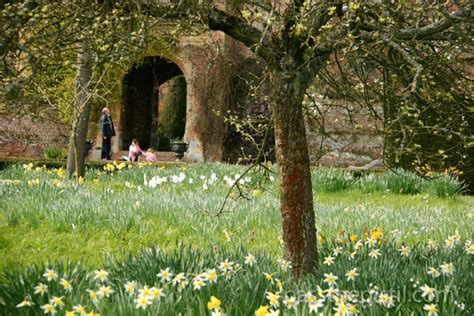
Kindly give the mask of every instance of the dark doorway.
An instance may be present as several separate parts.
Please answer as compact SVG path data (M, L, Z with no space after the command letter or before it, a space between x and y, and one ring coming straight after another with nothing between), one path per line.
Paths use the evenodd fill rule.
M178 78L185 82L183 74L177 65L166 59L159 57L147 57L140 63L135 64L124 78L123 83L123 103L121 120L122 142L122 149L127 151L132 139L138 139L142 149L152 148L155 150L169 150L169 140L159 133L159 128L160 114L164 109L163 100L166 100L166 94L177 91L172 91L167 87ZM182 128L178 128L180 135L172 136L179 138L184 135L185 110L179 112L180 117L176 124L182 124ZM180 100L186 100L186 88L179 93L184 93L184 99L182 95ZM179 107L186 107L185 103ZM173 103L173 107L178 106Z

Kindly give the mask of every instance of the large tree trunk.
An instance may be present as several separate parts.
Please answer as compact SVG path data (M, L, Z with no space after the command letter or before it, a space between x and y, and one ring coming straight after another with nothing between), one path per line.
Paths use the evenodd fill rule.
M273 90L272 95L274 128L275 132L276 152L280 184L280 197L283 233L283 238L285 246L285 255L291 262L293 266L293 274L297 277L303 273L314 272L317 267L316 233L310 170L310 164L306 139L306 135L302 105L305 90L306 86L293 76L285 78L282 74L278 73L273 76L272 83Z
M88 129L89 116L91 104L91 90L93 58L84 44L81 44L80 50L78 56L77 72L75 80L75 94L73 120L70 135L68 150L67 169L67 173L69 177L77 176L75 177L85 176L85 155L86 141Z

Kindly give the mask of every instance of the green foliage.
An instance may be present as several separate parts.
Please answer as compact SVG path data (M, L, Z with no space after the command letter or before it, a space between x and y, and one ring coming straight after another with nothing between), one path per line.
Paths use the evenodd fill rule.
M64 148L52 147L48 147L43 150L43 157L46 159L65 159L67 156L67 150Z
M184 76L177 76L169 81L169 89L164 98L164 106L162 111L159 115L158 132L160 139L160 150L171 150L170 143L172 139L180 139L183 137L185 128L186 108L186 81Z
M314 172L312 178L313 187L315 191L328 192L337 192L345 190L352 188L355 182L353 175L349 172L336 169L331 169L322 168Z
M443 197L452 197L462 193L466 191L466 185L456 176L449 174L447 175L437 176L434 178L423 183L422 190L434 196Z

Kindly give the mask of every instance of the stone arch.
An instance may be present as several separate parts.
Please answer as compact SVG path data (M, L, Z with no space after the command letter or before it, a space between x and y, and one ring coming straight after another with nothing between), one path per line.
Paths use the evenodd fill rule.
M163 109L163 94L166 94L169 89L165 89L171 80L180 76L186 77L178 65L170 60L160 56L146 56L139 62L134 64L124 76L122 84L122 104L120 116L120 125L119 144L121 150L126 150L132 139L137 138L144 149L149 148L162 151L163 147L160 138L163 139L162 135L158 135L158 125L160 114ZM178 135L172 137L182 137L184 134ZM185 120L185 113L182 119Z

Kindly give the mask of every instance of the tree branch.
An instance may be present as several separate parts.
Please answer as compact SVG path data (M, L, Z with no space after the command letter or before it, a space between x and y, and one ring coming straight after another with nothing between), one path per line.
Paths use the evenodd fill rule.
M208 19L209 19L208 23L211 30L216 30L221 31L244 44L261 57L270 65L274 64L275 57L273 52L269 47L269 41L268 36L265 36L261 31L250 25L243 19L220 10L214 7L209 14ZM258 45L260 43L263 45Z

